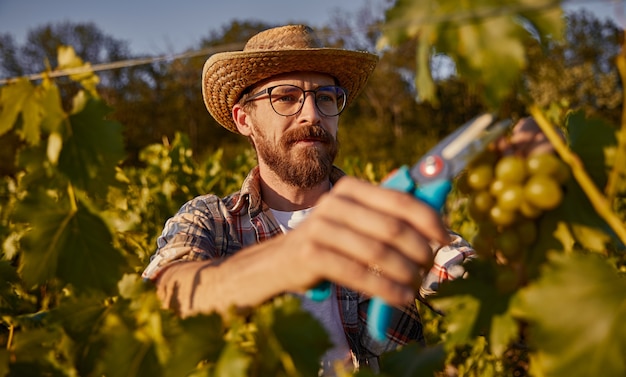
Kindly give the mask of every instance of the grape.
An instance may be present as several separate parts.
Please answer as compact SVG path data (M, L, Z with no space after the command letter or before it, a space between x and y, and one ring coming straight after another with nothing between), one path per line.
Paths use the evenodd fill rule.
M506 264L519 266L519 261L523 260L524 253L537 241L539 231L536 220L545 212L556 208L563 200L563 185L570 177L569 167L553 154L547 153L530 156L526 158L514 155L500 156L490 150L482 155L469 166L458 185L465 185L464 191L468 192L468 210L478 229L471 243L480 257L495 258L498 265ZM517 284L518 278L515 272L512 276L508 270L497 279L509 280L505 285Z
M501 191L497 197L497 202L500 207L505 210L514 211L518 209L521 205L524 199L524 191L521 185L517 184L508 184L503 187Z
M489 187L489 191L492 196L496 197L500 196L499 195L506 186L507 184L506 182L500 179L496 178L496 179L492 181Z
M568 180L570 175L569 168L563 161L553 154L549 153L543 153L530 156L526 161L527 170L529 175L545 175L553 177L559 184L563 184Z
M530 219L534 219L539 217L543 212L542 210L525 200L524 199L520 206L519 210L520 214L526 218Z
M534 175L524 184L524 198L531 204L542 210L549 210L555 208L561 202L563 193L561 188L555 179L545 175Z
M513 269L509 268L502 268L497 271L496 280L496 286L498 290L502 293L510 293L514 291L519 285L520 280L518 274Z
M488 214L495 201L488 191L482 190L484 191L478 191L474 193L470 197L470 206L474 206L476 210L480 213Z
M489 215L494 224L502 226L506 226L511 225L515 221L516 217L516 212L510 210L504 209L497 204L490 209Z
M502 255L509 260L514 260L518 258L522 250L522 247L519 236L513 228L507 228L496 237L496 246Z
M526 167L525 160L519 156L510 155L502 158L496 163L495 170L495 175L497 178L507 182L514 183L522 183L526 177Z
M467 183L472 189L477 190L482 190L488 187L493 178L493 170L491 166L486 164L482 164L475 167L470 170L467 174Z
M486 257L491 257L493 254L493 245L490 238L485 237L481 236L479 232L471 239L471 244L473 248L479 256Z
M514 229L518 236L521 244L526 245L532 245L535 241L537 239L537 235L538 231L535 222L529 219L522 219L516 224Z

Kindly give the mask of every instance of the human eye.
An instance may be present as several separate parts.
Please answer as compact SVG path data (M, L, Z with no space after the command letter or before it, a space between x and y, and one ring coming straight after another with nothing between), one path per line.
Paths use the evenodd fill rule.
M329 88L324 87L320 88L316 91L316 98L318 102L330 103L334 103L337 102L337 92L333 88Z
M272 102L279 102L289 104L298 102L301 95L301 93L297 88L288 86L277 86L272 91Z

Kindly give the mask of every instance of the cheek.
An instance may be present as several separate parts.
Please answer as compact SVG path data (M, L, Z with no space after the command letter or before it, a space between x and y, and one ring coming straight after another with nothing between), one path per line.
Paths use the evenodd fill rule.
M336 140L337 138L338 126L338 122L335 118L335 120L328 123L325 128Z

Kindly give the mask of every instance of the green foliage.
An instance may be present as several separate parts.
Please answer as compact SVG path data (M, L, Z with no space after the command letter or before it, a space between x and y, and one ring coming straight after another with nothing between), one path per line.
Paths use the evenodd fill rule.
M511 91L518 80L520 72L527 66L524 44L524 40L531 37L528 28L533 29L542 41L561 37L562 31L561 8L556 6L540 12L533 10L546 5L544 0L506 1L485 0L468 2L424 0L399 0L387 12L383 36L379 42L379 47L395 46L415 37L418 41L416 55L416 74L415 83L419 97L423 100L437 102L436 87L431 74L431 59L434 54L444 53L455 62L458 74L464 77L474 86L481 88L486 102L492 110L499 109L505 99L511 95Z
M79 90L71 95L47 78L37 85L22 79L0 88L0 135L14 135L19 142L14 175L0 179L0 376L300 376L317 375L319 358L331 344L321 325L302 309L294 297L280 297L243 315L234 314L227 320L215 314L181 318L162 308L152 285L140 278L164 222L188 199L209 192L224 195L236 190L256 160L250 149L232 151L227 142L196 156L194 146L205 138L177 132L141 148L134 164L122 165L126 129L111 118L114 112L96 93L97 76L90 73L69 77ZM626 328L620 319L624 316L624 251L575 180L569 181L560 207L538 219L539 239L520 265L522 285L517 289L502 285L500 278L511 267L478 258L467 265L468 278L444 284L432 304L446 313L444 317L419 304L429 347L410 345L382 356L381 376L441 375L452 372L460 376L561 375L623 375L626 371ZM507 97L527 63L521 49L528 44L528 33L511 18L520 16L543 42L560 33L559 10L527 13L521 10L544 4L537 1L505 2L511 13L483 14L497 4L493 0L468 3L424 1L399 1L389 10L384 39L392 45L417 37L417 87L420 98L432 98L434 86L428 64L432 53L448 52L475 91L466 90L464 82L448 81L436 89L451 99L440 104L445 113L438 117L400 95L410 89L399 73L390 51L386 51L373 87L368 87L353 113L347 112L343 140L354 142L349 153L341 155L341 168L352 174L378 183L399 159L409 164L451 128L484 106L471 95L484 92L493 107ZM568 144L601 189L608 185L610 174L621 167L614 161L621 134L610 120L566 110L568 100L542 104L544 108L554 110L567 135ZM446 221L470 240L477 227L468 219L465 195L455 190L447 204ZM66 69L86 65L70 48L61 48L57 62ZM223 39L246 39L258 25L235 25ZM170 73L177 80L199 69L195 61L186 66L172 66ZM614 182L617 200L624 196L624 181ZM376 134L375 144L365 144L365 134ZM374 376L370 370L361 369L355 376ZM171 106L184 108L189 103L179 99ZM188 92L189 86L169 84L177 90ZM468 17L448 17L460 10ZM380 151L394 149L392 158Z
M615 268L614 264L597 255L580 253L560 254L550 254L550 260L545 266L541 278L520 291L512 305L511 312L517 318L529 323L529 345L536 351L533 355L533 373L554 376L579 375L594 375L599 373L610 376L617 376L626 374L626 328L622 321L626 308L623 291L626 287L626 282Z

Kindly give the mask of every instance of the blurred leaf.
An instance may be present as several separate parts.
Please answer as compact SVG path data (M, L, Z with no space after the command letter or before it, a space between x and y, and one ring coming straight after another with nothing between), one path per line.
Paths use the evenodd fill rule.
M254 315L253 322L257 327L255 338L262 375L294 375L296 371L306 376L317 376L321 365L320 361L323 355L332 345L329 337L323 326L309 313L301 309L299 299L291 296L284 296L276 299L272 302L259 308Z
M241 350L232 343L228 343L224 348L217 363L213 377L244 377L248 376L248 372L252 361L250 356Z
M414 343L403 347L398 351L388 353L383 355L381 359L381 373L385 375L394 376L417 376L434 376L438 372L444 369L446 354L444 349L441 345L433 347L425 347L420 344Z
M20 78L14 83L0 88L0 104L2 105L0 108L0 136L12 129L16 121L19 114L24 111L24 104L27 100L29 98L33 96L35 89L28 79L24 78Z
M172 350L172 354L166 366L164 376L168 376L175 377L185 375L193 370L202 362L208 362L213 364L223 357L227 357L231 361L235 361L239 363L238 365L230 365L228 370L232 372L244 367L245 360L242 355L232 350L225 356L219 354L224 352L223 327L220 315L215 314L210 315L199 315L192 317L186 318L180 321L180 328L171 336L167 337L167 342Z
M430 57L437 53L444 53L455 61L458 74L468 80L472 85L481 89L487 103L493 108L498 108L501 102L510 95L527 63L525 54L524 41L532 37L538 37L543 41L553 38L561 38L563 24L560 7L545 7L546 0L505 1L487 0L467 2L431 0L399 0L386 12L386 24L378 44L379 49L389 46L397 46L409 39L416 38L418 43L416 84L418 95L422 100L436 102L434 86L432 81ZM531 35L526 27L530 25L534 27L536 35Z
M41 134L40 130L41 122L43 117L40 103L37 101L35 96L29 96L23 103L22 117L23 121L22 128L18 133L23 137L21 138L30 145L39 145ZM37 93L40 92L39 86L36 90Z
M501 333L490 334L494 329L494 322L507 312L511 293L501 292L496 282L496 272L494 262L477 259L465 265L468 275L466 279L455 280L442 285L438 294L431 299L437 309L441 309L445 314L444 321L447 327L446 342L449 347L466 344L471 341L474 337L482 335L489 339L502 340L509 338Z
M104 119L110 109L101 101L89 99L81 111L70 116L69 121L71 129L71 135L65 142L59 158L59 169L68 176L77 187L88 192L98 194L103 197L109 185L113 185L115 181L116 167L125 156L121 128L121 124Z
M9 374L9 369L10 355L9 351L3 348L0 348L0 377L4 377Z
M94 97L98 96L96 89L96 86L99 82L99 77L92 72L89 68L91 63L85 63L81 58L77 56L73 47L69 46L58 46L57 58L59 64L58 69L68 69L84 67L86 72L79 73L75 73L68 76L75 81L80 82L83 87Z
M57 86L50 80L44 79L41 85L37 88L39 96L38 95L38 100L41 106L41 110L43 114L41 129L49 133L57 132L61 133L65 130L60 125L63 120L67 118L67 115L63 109L61 95Z
M607 183L608 173L613 163L611 158L617 145L617 139L615 127L603 119L595 117L586 117L585 112L581 110L569 114L567 118L567 126L570 145L571 150L579 156L585 167L585 169L601 191Z
M49 279L57 278L64 282L72 284L77 291L97 289L112 293L124 269L128 268L123 257L112 245L112 236L108 227L101 217L87 208L86 203L81 200L77 201L77 208L71 208L67 200L57 200L47 193L39 191L30 191L26 197L16 205L15 219L30 225L31 229L22 238L23 256L20 261L19 271L27 285L32 286L45 283Z
M513 341L519 337L519 325L509 312L500 315L495 315L492 322L491 335L490 333L489 342L491 351L496 357L501 357L511 343Z
M87 295L73 296L66 299L56 308L51 311L50 316L51 321L60 323L68 335L77 342L86 341L97 331L107 309L104 303L105 298L103 295L91 293Z
M14 309L17 299L16 293L15 293L12 285L20 281L15 267L8 261L0 259L0 314L3 314Z
M120 314L110 313L106 318L103 326L101 332L105 335L106 345L105 351L99 361L99 365L102 370L101 374L111 377L136 377L145 376L158 377L163 376L163 369L156 355L155 344L147 339L143 339L138 337L134 327L132 323L126 323Z
M11 362L10 367L12 375L21 376L68 376L76 373L69 364L72 360L69 351L70 346L62 331L56 326L48 326L39 328L16 332L13 344L9 351L11 352Z
M626 281L608 261L594 254L555 254L550 255L550 260L539 279L521 291L512 302L512 312L514 316L529 323L529 344L534 350L533 360L537 363L533 367L540 371L542 375L567 376L622 376L626 374L626 326L623 319L626 314Z

